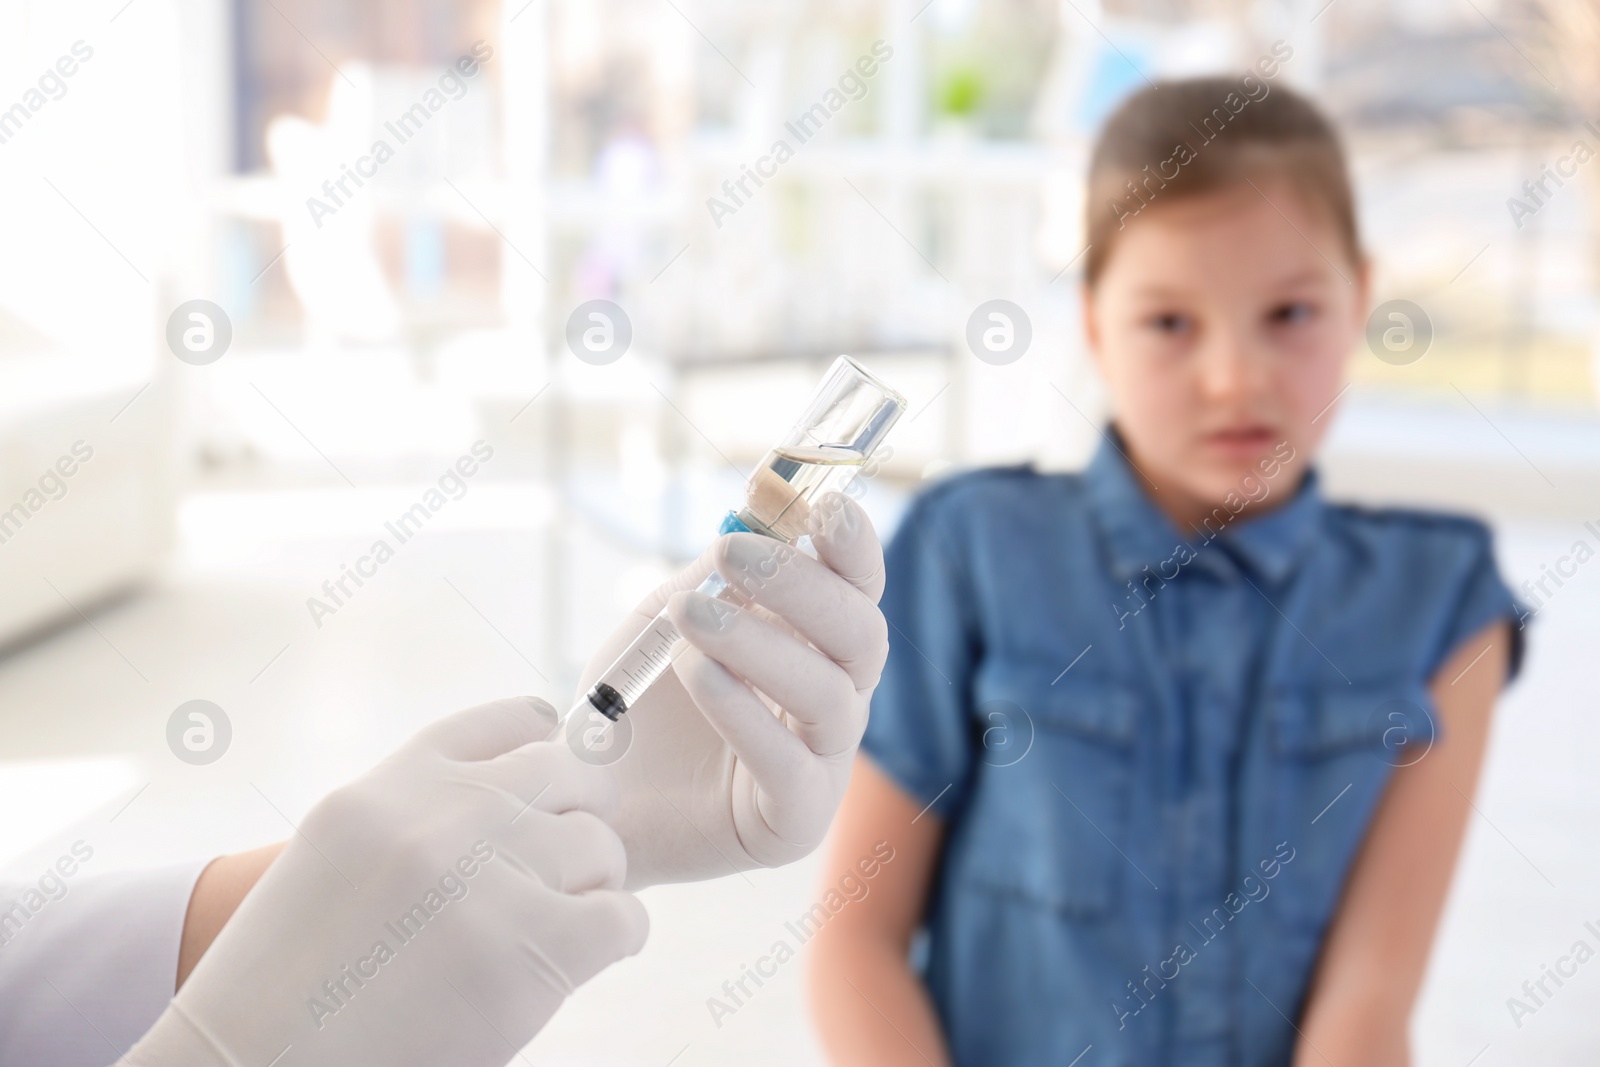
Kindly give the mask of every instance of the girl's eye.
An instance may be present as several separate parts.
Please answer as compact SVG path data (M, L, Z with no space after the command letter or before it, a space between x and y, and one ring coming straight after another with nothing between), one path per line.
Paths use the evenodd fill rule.
M1303 301L1284 303L1274 308L1268 316L1272 324L1291 325L1300 325L1310 322L1315 316L1316 310L1311 303Z
M1192 320L1186 314L1169 312L1153 315L1147 321L1149 326L1159 333L1175 335L1187 332L1192 328Z

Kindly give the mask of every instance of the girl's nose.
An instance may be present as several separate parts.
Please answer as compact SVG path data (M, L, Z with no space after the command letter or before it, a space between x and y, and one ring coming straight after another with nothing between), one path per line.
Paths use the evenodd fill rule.
M1267 361L1262 353L1244 337L1231 331L1220 330L1213 333L1210 342L1200 354L1199 371L1203 395L1212 400L1233 400L1255 397L1266 389L1269 379Z

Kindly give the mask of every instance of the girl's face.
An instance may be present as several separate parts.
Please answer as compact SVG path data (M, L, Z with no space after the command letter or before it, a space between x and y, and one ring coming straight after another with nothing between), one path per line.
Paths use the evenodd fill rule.
M1345 359L1363 330L1367 296L1366 265L1353 264L1334 226L1286 182L1257 180L1251 185L1150 204L1122 231L1094 289L1084 293L1086 330L1094 359L1109 387L1117 427L1155 502L1181 526L1198 522L1229 497L1259 502L1263 509L1288 500L1333 418L1332 405L1341 391Z

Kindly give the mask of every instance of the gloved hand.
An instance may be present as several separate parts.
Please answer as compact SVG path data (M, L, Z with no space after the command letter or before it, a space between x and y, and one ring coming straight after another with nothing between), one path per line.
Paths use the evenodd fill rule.
M369 773L320 802L228 922L156 1024L120 1063L135 1067L393 1067L502 1067L533 1037L575 987L611 963L640 949L647 930L647 914L635 898L621 890L626 858L617 836L601 819L615 814L615 789L598 768L581 763L563 743L545 741L555 727L556 713L544 702L518 697L471 708L431 725Z
M615 739L627 749L607 767L619 780L622 808L613 823L628 850L628 887L717 877L746 869L782 865L808 854L821 842L842 798L866 723L869 700L887 656L887 625L876 605L884 584L883 551L863 510L841 494L830 494L815 505L809 525L818 560L771 538L741 532L719 538L698 561L644 599L592 658L583 674L578 699L664 605L687 644L667 673L626 713ZM692 591L714 568L742 594L739 606ZM575 714L569 722L569 742L589 727Z

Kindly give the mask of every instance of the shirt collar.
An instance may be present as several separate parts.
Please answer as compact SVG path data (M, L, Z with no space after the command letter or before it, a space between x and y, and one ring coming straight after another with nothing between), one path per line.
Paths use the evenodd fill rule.
M1221 507L1217 521L1181 533L1147 495L1148 479L1134 467L1114 426L1109 428L1083 476L1094 519L1104 535L1114 575L1127 581L1149 567L1171 579L1173 565L1202 567L1229 579L1239 572L1233 564L1240 564L1275 585L1287 577L1315 534L1323 507L1316 471L1309 471L1290 501L1262 514L1251 514L1255 505L1247 501L1236 515ZM1264 477L1259 480L1274 494L1290 491L1288 486ZM1193 558L1184 565L1179 546L1186 546ZM1236 499L1248 500L1241 488Z

